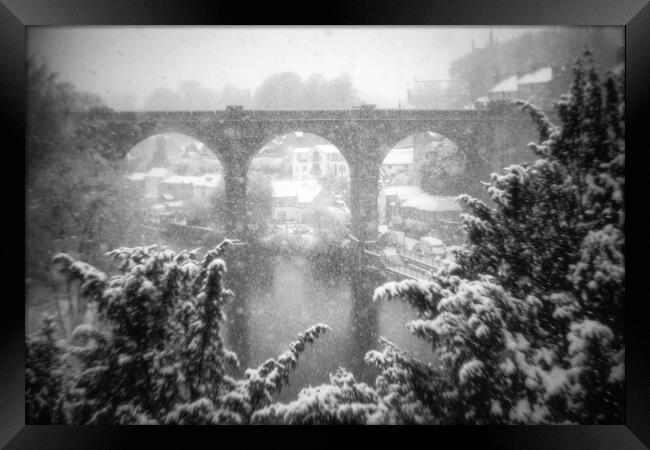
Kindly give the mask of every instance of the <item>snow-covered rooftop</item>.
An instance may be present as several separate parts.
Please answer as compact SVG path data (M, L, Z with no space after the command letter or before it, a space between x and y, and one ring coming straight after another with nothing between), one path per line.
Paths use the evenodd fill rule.
M133 172L135 173L128 174L126 177L127 179L132 180L138 181L139 180L143 180L146 178L147 174L146 172Z
M402 204L402 207L409 207L421 210L434 212L447 211L461 211L462 209L459 204L455 201L455 197L450 197L436 196L425 193L421 193L421 194L411 197Z
M212 174L206 174L199 176L188 176L172 175L164 179L162 183L169 184L190 184L198 186L212 187L216 187L220 182L222 178L221 174L214 173Z
M334 145L330 144L321 144L315 146L316 148L325 153L340 153L339 151Z
M421 242L424 242L431 246L444 246L444 243L440 240L436 238L429 236L425 236L420 239Z
M320 144L312 147L297 147L292 150L293 153L307 153L314 150L318 150L319 152L327 154L340 153L340 152L334 145L330 144Z
M388 186L383 189L386 196L396 195L400 200L408 199L423 193L422 189L418 186L410 185L402 185L400 186Z
M220 183L222 178L221 174L217 173L213 173L209 174L205 174L199 177L195 177L199 179L195 183L195 185L203 186L208 187L216 187Z
M193 184L197 183L200 179L200 177L190 176L185 176L173 175L166 178L163 182L163 183L170 184Z
M295 197L299 203L310 203L319 194L323 187L315 180L273 180L271 183L273 198L288 198Z
M195 151L200 151L204 148L204 144L198 141L193 141L195 142L189 142L186 144L182 146L183 151L186 152L187 152L189 148L193 145L193 147L197 150Z
M525 84L546 83L552 80L552 67L546 67L525 75L518 79L518 84Z
M157 167L150 169L147 175L151 177L163 177L167 176L170 172L167 168Z
M516 75L513 75L500 82L489 91L493 93L500 92L516 92L518 89L518 79Z
M409 165L413 163L414 154L412 146L409 148L397 148L390 151L385 158L382 165Z

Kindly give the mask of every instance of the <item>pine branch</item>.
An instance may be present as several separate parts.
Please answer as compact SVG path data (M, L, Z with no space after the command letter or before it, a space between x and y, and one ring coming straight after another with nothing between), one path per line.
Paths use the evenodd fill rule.
M289 350L282 354L277 359L270 359L265 362L256 369L248 369L245 374L247 380L243 386L243 390L248 396L253 411L259 408L260 403L268 403L272 392L281 390L283 384L288 384L290 371L296 367L299 356L304 352L307 343L311 344L322 335L330 331L330 327L324 324L316 324L297 336L299 337L289 345Z
M515 99L509 103L519 106L524 111L528 113L538 128L540 137L539 139L542 143L548 140L552 134L557 128L548 118L544 112L529 102L519 99Z

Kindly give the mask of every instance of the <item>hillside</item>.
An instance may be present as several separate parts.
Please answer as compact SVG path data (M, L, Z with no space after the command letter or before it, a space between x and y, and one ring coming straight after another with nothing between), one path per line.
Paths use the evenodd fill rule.
M532 31L502 43L491 40L485 48L474 49L470 52L453 61L450 66L450 76L456 87L473 99L483 96L497 83L512 75L522 75L542 67L555 66L571 66L587 45L602 69L611 68L622 61L624 40L622 29L607 27L572 27L540 31Z

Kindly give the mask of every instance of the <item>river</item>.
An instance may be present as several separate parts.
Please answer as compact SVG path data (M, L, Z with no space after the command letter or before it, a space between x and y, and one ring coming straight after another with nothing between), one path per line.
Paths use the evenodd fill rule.
M313 386L329 381L329 376L341 367L351 370L359 381L373 383L378 372L363 361L364 354L371 349L380 349L379 336L383 336L424 360L430 360L432 351L425 342L412 336L406 328L406 322L415 319L415 312L403 302L372 302L372 291L384 281L365 275L336 274L317 268L306 257L294 254L252 254L253 248L242 247L229 252L224 256L228 267L225 285L235 293L235 300L225 309L226 319L222 333L226 346L238 354L243 368L256 367L268 359L276 357L285 352L298 334L314 324L325 323L333 330L320 338L300 356L296 370L290 376L290 385L276 396L276 400L288 401L296 397L301 389L309 385ZM30 319L28 329L33 332L43 312L39 308L48 308L49 301L40 307L31 306L27 312ZM166 239L165 244L176 251L196 246L185 242ZM243 376L243 371L236 375Z
M302 255L276 255L268 259L254 257L255 267L243 265L236 268L227 285L235 294L235 301L226 313L228 317L225 337L226 344L239 353L248 367L255 367L272 357L276 357L288 349L288 345L301 332L316 323L326 323L333 330L319 339L301 355L297 368L290 378L291 385L282 391L277 400L285 401L296 397L302 387L320 384L329 380L329 376L340 367L353 371L358 380L372 383L378 372L364 362L363 357L368 350L381 348L378 339L381 335L423 359L430 359L431 351L427 344L409 333L405 324L415 318L415 312L406 304L399 302L372 302L372 292L381 280L348 276L332 276L317 269Z

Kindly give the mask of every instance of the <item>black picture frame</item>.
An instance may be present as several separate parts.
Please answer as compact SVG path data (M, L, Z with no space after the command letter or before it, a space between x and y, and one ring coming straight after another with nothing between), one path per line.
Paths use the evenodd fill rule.
M452 1L398 1L380 5L370 0L353 2L331 1L320 4L299 4L268 2L257 5L242 2L163 0L119 0L103 1L77 0L0 0L0 113L6 152L18 157L15 149L24 147L26 26L49 25L200 25L277 23L286 25L307 23L355 25L625 25L626 49L626 115L628 143L628 171L644 170L640 158L643 126L649 118L650 32L650 6L646 0L558 0ZM634 294L634 286L641 290L641 266L628 264L631 256L641 256L646 248L645 241L633 239L630 246L630 223L640 224L640 218L630 220L630 209L626 207L627 271L626 328L627 332L626 377L626 425L603 426L422 427L416 431L433 446L474 444L480 448L599 449L640 449L650 447L650 370L648 362L650 339L643 312L644 296ZM24 414L24 321L17 303L20 287L19 265L11 264L5 283L16 286L17 295L5 293L0 330L0 443L9 449L76 448L178 447L206 434L215 447L223 428L116 427L25 426ZM415 445L412 430L379 427L358 432L374 439L395 436L407 445ZM268 432L268 427L236 432L241 442ZM5 181L5 192L18 210L21 199L11 194L18 182ZM626 197L628 203L641 196L630 192L644 192L643 187L632 186ZM335 434L321 431L323 443L333 441ZM20 228L20 220L8 220L10 227ZM632 216L641 215L632 210Z

